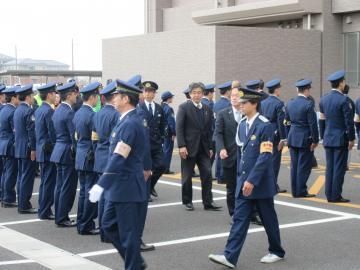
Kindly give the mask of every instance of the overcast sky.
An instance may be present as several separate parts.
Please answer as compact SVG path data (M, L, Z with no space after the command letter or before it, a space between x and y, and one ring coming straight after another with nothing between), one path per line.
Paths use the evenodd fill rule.
M71 65L71 39L74 38L74 69L102 69L101 56L101 38L115 37L144 34L144 0L1 0L1 23L0 52L15 57L15 44L17 48L18 58L32 58L57 60Z

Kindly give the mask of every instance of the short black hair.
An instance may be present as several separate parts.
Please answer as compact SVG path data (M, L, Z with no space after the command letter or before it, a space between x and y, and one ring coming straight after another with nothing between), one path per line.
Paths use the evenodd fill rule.
M269 94L274 94L276 88L269 88L268 90Z
M128 93L125 94L125 93L120 94L123 96L128 96L129 100L129 102L132 106L136 107L138 105L139 101L139 96L137 95L132 94Z
M67 92L62 92L58 93L60 94L60 97L61 101L66 101L67 97L74 92L70 91L65 91Z
M346 78L342 78L340 79L335 81L331 81L331 87L337 89L339 87L340 83L344 81L345 79Z
M24 93L22 94L21 92L18 96L19 100L21 101L25 101L25 100L27 96L31 96L31 93Z
M5 97L5 101L6 103L10 103L13 96L14 97L17 95L10 94L6 94Z
M223 88L221 89L220 90L220 94L222 95L227 94L225 93L231 90L231 88Z
M113 99L115 95L113 94L106 94L104 95L103 95L106 102L111 102Z
M87 101L91 98L90 97L94 96L94 97L98 95L98 92L91 91L91 92L86 93L82 93L81 96L82 100L86 102Z
M248 101L252 104L257 104L256 109L257 112L261 111L260 110L261 103L260 100L256 99L249 99Z
M264 84L264 82L261 78L259 84L259 89L263 90L265 82Z
M49 94L54 92L51 91L39 91L39 95L42 101L46 101L48 93Z

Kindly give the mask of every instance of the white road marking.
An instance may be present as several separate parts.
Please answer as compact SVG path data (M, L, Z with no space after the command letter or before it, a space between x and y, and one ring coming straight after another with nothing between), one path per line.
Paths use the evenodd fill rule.
M275 204L291 207L296 208L312 211L330 214L332 215L345 216L350 216L353 218L360 218L360 215L353 214L351 213L333 210L325 209L323 208L304 205L303 204L291 203L283 201L275 200ZM168 185L181 187L182 186L180 183L162 180L159 180L158 183L164 184ZM212 189L212 192L216 194L226 195L226 192L221 190L216 189ZM201 190L201 187L195 186L193 186L193 189L197 190Z
M168 246L187 243L195 242L214 239L219 238L224 238L229 236L229 232L220 233L207 235L193 237L174 240L154 243L150 243L157 247ZM326 223L339 221L353 219L353 217L345 216L339 216L341 217L336 217L321 219L314 220L301 222L291 223L280 225L280 229L299 227ZM80 256L85 258L90 257L103 255L117 253L117 249L106 249L108 250L103 250L77 254ZM263 226L258 228L253 228L248 230L248 234L260 232L264 231Z
M80 256L71 253L39 240L24 234L3 226L0 226L0 246L42 265L50 269L57 270L63 269L74 270L110 270L110 268L86 259Z
M30 223L47 221L49 220L33 219L28 219L26 220L12 221L0 223L0 226L7 226L23 224ZM171 202L173 203L155 204L151 204L147 207L150 209L154 208L158 208L172 206L182 205L182 202ZM217 197L212 200L216 201L220 200L224 200L227 198L223 196L221 197ZM202 200L194 200L193 203L202 203ZM68 217L73 218L74 218L78 215L75 214L73 214Z
M22 264L35 263L35 261L26 259L22 260L17 260L3 261L1 262L0 260L0 266L5 265L9 265Z

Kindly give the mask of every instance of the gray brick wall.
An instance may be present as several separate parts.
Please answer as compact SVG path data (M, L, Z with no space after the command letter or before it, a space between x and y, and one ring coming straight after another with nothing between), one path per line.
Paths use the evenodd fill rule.
M216 26L216 82L219 83L229 80L238 79L244 85L248 80L261 78L266 81L278 76L282 81L282 99L288 100L296 94L296 90L294 87L294 82L301 78L309 78L313 80L313 96L318 99L320 95L319 86L320 88L321 58L321 31L314 31L261 28L247 27L230 27Z
M126 80L134 74L142 74L144 80L152 80L157 82L160 88L158 98L164 90L170 90L176 95L175 100L175 108L181 102L185 100L182 90L186 87L193 81L202 81L207 84L215 80L215 27L198 27L193 29L158 33L132 37L108 39L103 40L103 82L110 78L118 78Z

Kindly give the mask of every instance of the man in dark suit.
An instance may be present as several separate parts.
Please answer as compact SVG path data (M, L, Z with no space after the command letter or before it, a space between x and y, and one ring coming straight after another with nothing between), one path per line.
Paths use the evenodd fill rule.
M192 201L192 176L195 164L199 167L202 190L203 205L205 210L218 210L221 208L214 204L211 190L212 186L211 177L211 164L210 159L213 154L211 138L211 128L213 121L213 115L211 109L206 105L202 105L201 100L205 87L203 83L192 83L189 87L191 100L186 101L179 106L178 112L176 118L176 127L177 139L181 161L182 187L182 201L188 211L195 210Z
M217 151L220 157L223 170L224 180L226 181L227 197L227 203L229 214L232 218L234 212L235 202L236 176L237 170L237 166L236 162L237 158L236 143L235 139L236 135L237 127L242 117L240 109L239 96L238 92L238 88L233 88L231 95L231 102L232 106L224 109L219 112L216 120L215 127L215 131L214 135L216 143Z

